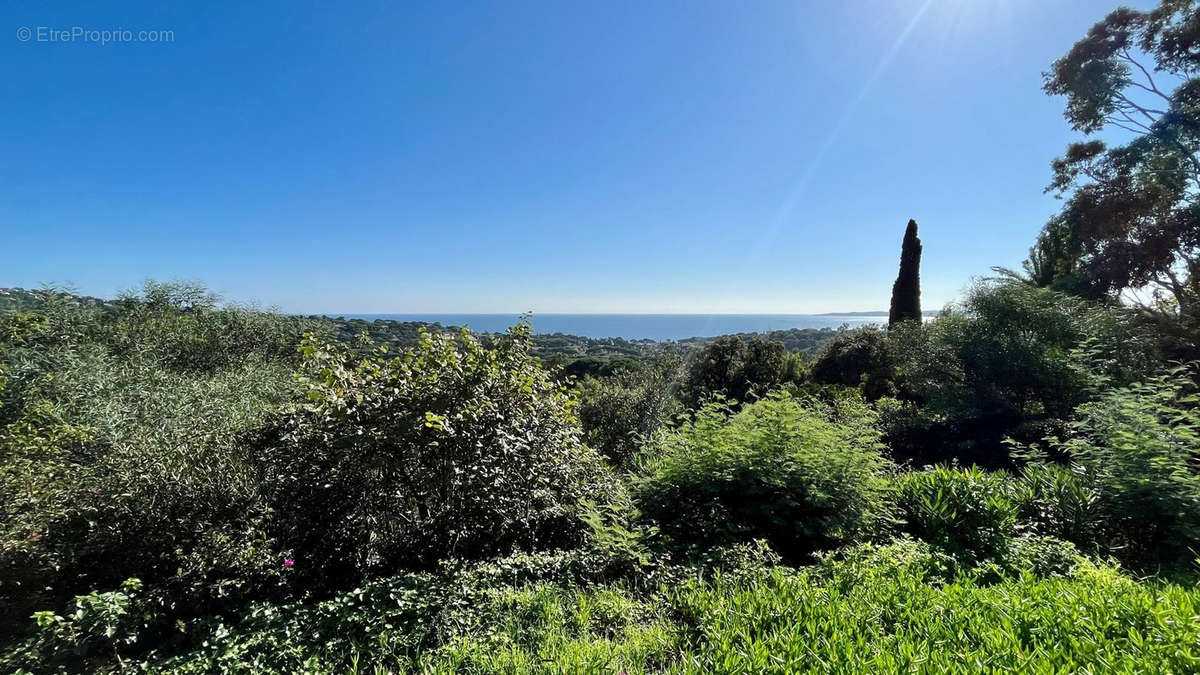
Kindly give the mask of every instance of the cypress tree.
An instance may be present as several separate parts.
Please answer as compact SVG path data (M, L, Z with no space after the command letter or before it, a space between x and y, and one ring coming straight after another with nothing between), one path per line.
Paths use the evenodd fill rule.
M898 277L893 286L889 318L889 327L901 321L912 320L921 321L919 271L922 246L917 234L917 223L913 220L909 220L903 241Z

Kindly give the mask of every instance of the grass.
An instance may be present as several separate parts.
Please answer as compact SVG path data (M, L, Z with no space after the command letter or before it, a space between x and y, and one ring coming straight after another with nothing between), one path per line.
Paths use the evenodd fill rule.
M1197 672L1200 668L1200 590L1160 581L1137 581L1113 566L1084 563L1068 575L1052 577L1017 574L989 584L967 575L943 584L924 572L924 562L883 548L883 555L794 570L785 566L711 578L693 577L675 586L642 593L620 585L578 587L541 583L483 589L468 603L450 603L407 623L397 611L396 592L378 593L342 612L346 627L371 625L351 647L326 652L320 640L303 637L312 610L279 608L281 618L265 629L214 634L207 651L148 666L150 671L239 672L248 666L307 672L558 673L1028 672L1045 673ZM410 640L418 626L431 640ZM337 631L336 620L322 629Z

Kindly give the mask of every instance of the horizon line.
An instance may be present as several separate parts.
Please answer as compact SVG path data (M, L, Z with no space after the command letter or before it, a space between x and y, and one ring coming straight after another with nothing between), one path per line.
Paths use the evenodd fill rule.
M317 312L296 312L295 314L310 316L321 316L329 318L365 316L440 316L450 315L459 316L519 316L523 315L538 316L841 316L864 315L888 315L888 310L854 310L852 311L820 312L529 312L505 312L501 311L481 312L431 311L417 312L359 312L341 313Z

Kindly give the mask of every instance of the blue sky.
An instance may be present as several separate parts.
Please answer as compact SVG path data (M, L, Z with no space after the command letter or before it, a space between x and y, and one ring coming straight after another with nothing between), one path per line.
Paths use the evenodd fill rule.
M1016 266L1058 202L1044 192L1051 161L1075 135L1061 118L1062 103L1040 92L1041 72L1117 4L1094 0L916 0L641 2L576 3L255 2L4 3L0 48L5 99L0 115L0 286L73 285L82 292L108 297L147 278L202 280L227 297L299 312L809 312L886 309L905 223L912 216L922 226L924 306L937 308L994 265ZM172 30L171 43L49 41L48 32L20 41L22 28Z

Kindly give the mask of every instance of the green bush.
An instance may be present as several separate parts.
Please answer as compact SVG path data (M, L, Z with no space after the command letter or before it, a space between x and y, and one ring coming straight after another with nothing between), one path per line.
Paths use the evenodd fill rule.
M161 623L230 607L279 589L280 556L266 534L267 512L239 437L262 423L277 406L297 393L287 355L226 345L220 367L176 368L149 353L119 349L115 326L137 324L140 311L123 304L96 304L49 293L33 313L0 317L7 328L0 337L0 369L6 380L0 395L0 635L22 631L33 610L57 607L74 595L115 587L128 577L139 577L145 585L143 600L162 609ZM254 321L268 324L276 319L264 313Z
M430 567L444 557L476 559L520 548L549 548L579 544L586 530L578 515L584 500L604 501L620 489L598 455L581 443L572 397L530 354L530 327L521 323L493 347L485 347L467 330L455 337L422 333L417 345L390 359L383 350L355 361L343 346L305 343L307 401L262 437L257 454L279 527L276 535L294 558L293 576L311 588L338 587L395 570Z
M1088 560L1073 543L1050 536L1033 536L1024 535L1014 538L1010 546L1008 558L1001 563L1008 571L1027 572L1039 578L1068 576L1082 566L1087 564Z
M1002 557L1006 553L1016 525L1017 509L1013 499L1013 485L1009 476L1001 472L988 472L974 467L965 469L940 467L932 469L901 474L897 479L897 496L906 531L960 561L971 564Z
M578 414L587 444L603 453L616 467L629 467L641 447L680 411L668 374L656 370L646 369L639 371L624 371L612 376L600 378L587 378L577 383L576 392L579 399Z
M135 645L143 636L145 617L138 612L138 596L143 587L139 579L131 578L122 583L119 590L104 592L94 592L76 597L65 617L50 611L39 611L32 616L38 628L35 636L6 655L0 657L0 666L15 667L26 666L44 668L54 665L58 669L65 669L71 665L89 661L100 663L120 649Z
M1096 485L1087 480L1085 476L1068 466L1038 462L1023 466L1015 485L1015 496L1020 524L1031 532L1072 542L1083 550L1092 553L1102 553L1104 544L1104 515L1101 511L1101 496Z
M1057 431L1075 407L1095 397L1104 387L1137 381L1157 366L1154 336L1123 309L1103 306L1059 293L1014 282L979 282L961 302L931 322L900 325L886 332L887 351L894 369L895 398L910 405L902 414L886 416L885 438L898 461L910 460L919 465L952 461L995 468L1011 468L1007 438L1031 443Z
M621 671L630 672L959 672L966 663L978 669L1005 672L1194 672L1200 664L1200 590L1156 581L1137 582L1115 568L1080 561L1062 542L1030 540L1023 558L1052 576L1040 576L1029 567L981 582L977 575L955 575L952 560L921 541L899 540L884 544L867 544L821 558L816 566L800 570L760 565L752 552L748 570L687 575L669 584L592 584L565 572L569 555L520 555L496 561L378 580L318 603L257 604L235 621L206 625L194 649L173 656L164 645L139 660L91 663L97 669L184 673L332 672L501 672L520 673ZM36 648L23 654L32 661L0 656L0 667L46 666ZM95 618L124 616L108 598ZM122 623L100 620L94 626Z
M886 467L871 412L859 401L845 399L830 406L813 401L802 402L782 393L774 393L734 414L719 403L708 404L678 430L664 438L660 456L653 460L636 488L637 500L644 511L678 547L696 551L718 545L764 539L788 561L802 561L816 551L840 545L877 526L886 517L885 482L882 475Z
M145 593L177 617L218 610L279 587L279 558L265 532L266 511L253 470L247 466L239 435L258 425L293 389L287 369L259 364L204 377L124 366L105 361L88 363L87 371L68 371L71 390L37 391L52 398L33 400L21 416L0 433L0 442L7 450L0 477L6 489L0 503L7 518L2 526L0 587L15 605L30 602L57 604L69 595L113 587L129 576L138 576L147 586ZM89 391L94 387L105 393L98 396Z
M1194 384L1182 368L1168 374L1106 394L1096 401L1080 407L1066 439L1051 441L1051 447L1069 457L1095 504L1088 504L1088 514L1097 513L1103 550L1138 568L1150 568L1159 564L1178 564L1193 560L1200 549L1200 410Z
M114 355L121 359L150 361L163 368L174 370L210 372L222 368L235 367L254 360L294 360L301 336L306 332L328 335L330 327L320 322L297 317L283 316L229 304L222 305L220 298L201 285L176 282L166 283L147 281L138 293L127 293L117 300L115 311L107 313L102 320L102 336Z

